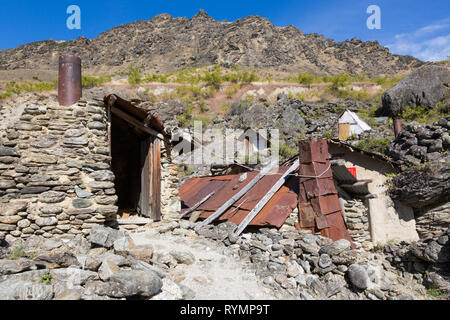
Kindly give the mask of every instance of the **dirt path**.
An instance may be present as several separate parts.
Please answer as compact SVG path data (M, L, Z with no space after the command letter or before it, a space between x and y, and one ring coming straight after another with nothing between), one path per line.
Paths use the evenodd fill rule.
M195 263L188 265L183 264L176 267L184 272L185 279L179 282L196 292L195 300L263 300L288 299L291 297L276 295L271 290L265 287L252 271L248 270L241 261L236 261L231 257L224 255L217 243L209 240L198 238L190 238L178 236L170 234L157 234L150 232L132 234L131 236L136 244L151 244L154 248L156 253L160 254L174 250L183 252L187 251L193 254L196 259Z

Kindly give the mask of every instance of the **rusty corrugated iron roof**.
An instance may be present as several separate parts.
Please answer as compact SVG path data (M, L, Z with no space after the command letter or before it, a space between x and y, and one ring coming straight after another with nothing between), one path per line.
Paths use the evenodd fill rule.
M259 173L259 171L246 172L247 178L239 184L239 180L242 174L216 177L204 177L187 179L179 189L179 193L184 206L188 208L196 204L213 191L217 192L212 197L200 206L197 210L202 212L200 217L204 219L208 217L229 199L237 193ZM272 226L281 227L282 225L297 205L298 185L298 179L292 176L286 182L275 194L254 219L250 223L251 226ZM222 216L217 219L220 221L229 221L238 225L264 196L289 167L280 167L276 173L264 176L258 183L227 210Z

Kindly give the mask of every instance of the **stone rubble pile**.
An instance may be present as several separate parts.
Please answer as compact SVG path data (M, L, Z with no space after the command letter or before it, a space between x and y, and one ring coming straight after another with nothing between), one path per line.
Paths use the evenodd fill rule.
M331 239L302 230L288 229L282 232L266 228L261 229L255 233L247 233L239 237L233 235L236 225L227 222L215 226L209 225L198 230L198 235L223 242L225 246L223 254L245 261L267 285L275 290L286 290L297 299L327 299L348 300L370 299L374 300L417 299L423 299L425 289L418 279L396 269L378 253L370 253L363 250L352 250L350 244L347 240L341 240L334 242Z
M112 229L108 227L97 226L92 229L88 240L81 235L72 237L64 236L47 239L34 235L24 240L6 236L13 241L6 248L6 259L0 260L0 297L4 300L81 300L148 299L178 299L191 298L196 295L189 288L175 283L168 278L164 263L153 261L159 255L154 255L154 248L150 245L136 245L125 231ZM188 253L175 251L169 254L165 259L180 264L191 264L195 258Z
M443 152L450 150L450 137L449 133L450 125L450 116L448 116L431 125L422 125L413 123L406 126L392 142L388 145L386 154L400 163L414 164L419 163L423 163L427 161L434 161L442 159L444 156Z
M406 243L394 244L396 243L387 244L383 249L386 259L399 269L412 274L418 279L422 281L427 287L441 290L450 297L450 228L445 231L435 236L410 244Z

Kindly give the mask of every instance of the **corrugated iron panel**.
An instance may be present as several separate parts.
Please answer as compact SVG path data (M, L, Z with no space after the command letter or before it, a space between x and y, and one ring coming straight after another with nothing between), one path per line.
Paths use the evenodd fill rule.
M320 212L323 215L327 215L341 210L339 199L336 193L332 195L320 196L319 196L315 198L311 199L311 204L313 208L316 212Z
M334 184L332 179L328 178L324 178L326 179L301 179L301 185L303 185L306 191L308 197L310 199L313 197L309 196L308 195L308 194L312 194L315 196L320 196L330 194L332 194L336 192Z
M183 185L179 188L179 195L185 205L189 207L194 205L200 201L212 191L217 193L197 209L201 211L200 218L205 219L208 217L224 203L255 177L260 172L254 171L252 172L247 172L247 179L240 183L238 181L242 174L217 177L207 177L187 179ZM280 227L289 216L298 203L298 190L299 192L298 179L295 177L290 177L282 187L280 188L249 225L254 226L271 226ZM276 173L265 176L246 194L225 212L217 221L228 221L238 224L243 220L280 177L290 167L280 167ZM232 190L237 184L239 188Z
M255 171L253 172L247 172L247 176L246 180L240 183L239 182L241 175L234 175L231 180L227 181L220 190L217 191L215 195L199 207L199 210L206 210L215 211L223 205L223 204L237 193L255 177L259 173Z
M270 226L281 227L297 205L298 201L297 197L298 183L298 179L290 178L274 195L254 219L248 224L254 226ZM252 208L249 211L239 209L237 213L232 216L228 221L238 224L245 218ZM248 201L244 203L247 204Z
M329 228L323 229L321 232L321 234L330 238L335 241L342 239L345 239L351 242L352 248L355 248L344 221L344 218L342 212L337 212L326 216L327 221Z

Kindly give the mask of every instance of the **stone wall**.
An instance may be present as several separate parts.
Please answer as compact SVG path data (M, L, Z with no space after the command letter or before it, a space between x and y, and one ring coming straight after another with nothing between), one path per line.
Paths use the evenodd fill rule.
M450 225L450 203L448 200L450 197L449 195L446 202L425 207L421 208L415 209L416 219L416 225L417 231L422 239L431 237L444 231L447 230Z
M161 145L161 161L162 165L161 174L161 212L163 220L167 220L178 219L181 209L181 201L179 197L178 188L178 167L171 162L173 158L171 144L166 141L166 142Z
M92 227L99 224L107 224L114 220L118 208L114 205L117 200L114 187L114 175L110 169L106 114L102 102L82 101L70 107L60 107L54 98L42 104L26 102L17 110L23 110L18 121L9 124L1 136L0 147L0 234L26 238L34 234L46 237L66 233L87 235Z
M396 139L391 142L387 148L387 155L401 163L409 163L414 164L438 160L444 157L444 153L450 149L450 136L448 131L450 128L450 116L448 116L431 125L422 125L415 123L407 125L399 134Z
M362 247L365 249L369 249L372 248L371 235L370 236L369 215L368 208L364 205L363 200L353 199L351 200L344 200L345 212L345 220L351 237L357 247L357 248Z

